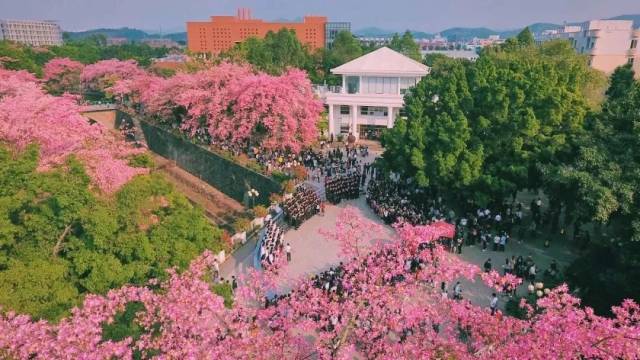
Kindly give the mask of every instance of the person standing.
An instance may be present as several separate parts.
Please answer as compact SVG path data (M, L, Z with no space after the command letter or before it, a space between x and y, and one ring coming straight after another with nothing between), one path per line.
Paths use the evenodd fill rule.
M528 273L529 279L531 282L535 281L536 275L536 268L535 264L532 264L529 268Z
M446 291L446 286L445 282L441 282L441 295L442 299L446 299L448 298L447 289Z
M287 258L287 262L290 262L291 260L291 247L289 243L287 243L285 247L286 256Z
M237 288L238 286L237 280L235 276L232 276L232 289L234 293Z
M213 280L215 281L218 277L220 273L220 271L219 264L217 259L215 259L213 263Z
M490 258L486 260L483 266L484 268L485 273L489 273L491 271L492 267L492 265L491 258Z
M492 293L492 296L490 302L491 316L495 315L496 309L497 311L498 299L496 293Z
M513 272L513 265L509 258L508 257L505 259L505 263L503 266L503 275L510 274Z
M462 288L460 283L458 280L455 285L453 290L454 294L454 299L457 300L461 300L462 298Z

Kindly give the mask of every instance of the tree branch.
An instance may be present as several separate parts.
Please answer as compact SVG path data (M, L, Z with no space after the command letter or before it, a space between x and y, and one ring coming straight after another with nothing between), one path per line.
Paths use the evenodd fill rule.
M56 244L53 249L52 254L53 256L57 256L59 252L61 249L63 241L66 237L71 229L73 223L69 223L65 228L61 235L59 236Z

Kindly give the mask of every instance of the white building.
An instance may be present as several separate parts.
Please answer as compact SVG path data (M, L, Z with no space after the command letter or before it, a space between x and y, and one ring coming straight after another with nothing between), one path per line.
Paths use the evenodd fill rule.
M420 79L429 73L430 68L386 47L384 47L330 70L335 74L342 75L342 86L321 94L329 110L329 133L335 136L353 134L358 138L363 137L367 138L372 137L381 129L393 127L394 121L404 104L403 98L407 89L417 84Z
M0 20L0 40L8 40L33 46L59 45L63 45L62 31L59 25L55 21L21 20Z
M479 57L478 52L474 50L422 50L421 53L424 56L430 54L439 54L455 59L465 59L471 61L476 61Z
M559 29L544 32L538 40L543 41L558 39L565 39L571 42L576 51L589 56L589 64L595 69L600 70L608 74L612 73L617 67L628 63L632 65L638 75L640 71L640 48L638 44L640 40L640 29L634 29L632 20L591 20L578 25L566 26Z

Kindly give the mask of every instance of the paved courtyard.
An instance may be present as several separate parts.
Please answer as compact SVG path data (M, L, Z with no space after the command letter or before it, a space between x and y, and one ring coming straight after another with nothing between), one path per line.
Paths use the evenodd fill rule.
M289 290L294 280L316 274L336 265L341 261L339 246L335 241L326 239L320 232L321 229L334 230L337 217L341 210L348 206L354 207L364 217L382 225L384 230L370 241L370 246L374 246L378 243L392 238L394 230L374 214L366 203L365 196L354 200L344 201L337 205L327 203L325 215L317 215L306 221L297 229L291 229L285 234L284 241L292 246L292 260L279 273L279 291L284 292ZM511 240L504 252L494 252L489 249L483 252L479 246L464 246L461 255L452 255L479 266L491 257L493 268L502 273L502 266L508 256L530 256L534 259L540 275L548 267L552 260L556 259L560 266L567 265L573 257L567 247L556 244L547 249L542 246L544 239L540 238L535 241L521 242ZM244 272L254 264L256 242L252 241L235 252L221 265L221 275L226 279ZM478 279L474 282L462 280L463 297L478 305L488 306L492 290ZM518 290L519 295L526 293L526 282ZM503 308L508 298L501 296L499 306ZM365 161L371 162L378 154L374 151ZM451 295L453 284L446 284Z

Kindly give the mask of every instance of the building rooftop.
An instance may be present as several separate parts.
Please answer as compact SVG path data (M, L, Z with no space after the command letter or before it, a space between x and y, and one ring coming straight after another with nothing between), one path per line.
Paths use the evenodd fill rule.
M387 47L383 47L372 52L355 59L331 70L335 74L360 74L383 75L395 75L422 76L429 74L429 67L410 58Z

